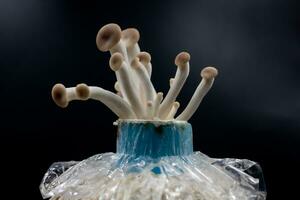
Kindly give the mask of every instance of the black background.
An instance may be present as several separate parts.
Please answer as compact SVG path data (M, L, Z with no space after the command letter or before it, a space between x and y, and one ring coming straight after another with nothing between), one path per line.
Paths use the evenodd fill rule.
M269 199L299 199L300 129L300 64L300 27L299 0L263 0L157 1L106 1L0 0L0 40L1 154L1 164L4 168L1 172L1 182L5 184L4 194L10 194L10 199L41 199L38 188L44 173L51 164L56 161L81 160L98 153L115 151L116 128L112 124L116 118L108 109L98 102L72 102L67 109L58 108L51 100L50 93L52 86L59 81L70 87L82 82L112 90L115 79L114 74L108 66L109 54L100 52L96 49L95 38L100 27L111 22L118 23L122 28L137 27L141 34L140 47L152 54L153 74L153 81L158 91L167 92L169 78L175 74L174 58L182 49L191 53L191 72L189 78L178 99L184 108L200 80L199 72L206 65L215 65L220 71L214 86L203 102L198 111L189 122L193 123L195 148L212 157L225 157L246 158L260 162L264 171Z

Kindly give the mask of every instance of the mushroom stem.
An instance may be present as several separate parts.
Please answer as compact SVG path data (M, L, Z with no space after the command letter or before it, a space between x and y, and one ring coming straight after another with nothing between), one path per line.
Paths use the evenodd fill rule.
M186 108L184 110L176 119L177 120L181 120L188 121L195 112L199 106L202 100L212 86L214 82L214 78L216 77L218 73L217 69L216 69L212 67L207 67L203 69L201 73L202 79Z
M132 62L131 66L132 66L136 73L140 81L140 83L142 87L141 93L144 93L146 96L146 100L149 101L153 101L154 98L156 94L156 92L150 79L148 75L147 71L142 63L140 62L138 57L136 57Z
M161 92L157 93L157 94L153 102L153 117L158 117L159 106L161 102L163 99L163 94L164 93Z
M128 56L130 61L131 61L136 57L139 52L140 54L140 48L137 42L136 44L135 44L131 47L127 47Z
M64 199L60 196L54 196L49 200L62 200Z
M152 64L150 62L144 65L148 73L149 77L153 76L152 75Z
M142 64L143 64L146 69L148 73L149 78L151 78L152 72L151 56L149 53L145 52L141 52L137 54L137 56Z
M121 40L125 45L127 52L128 60L130 64L132 61L140 51L140 47L139 47L138 43L140 36L139 32L137 29L133 28L128 28L124 30L123 30L121 34Z
M185 82L188 76L189 72L189 64L190 56L187 52L182 52L176 56L175 63L178 67L177 66L177 71L173 82L167 94L160 107L159 113L159 117L163 119L166 118L170 110Z
M152 119L153 117L153 101L148 101L146 105L147 105L147 110L146 119Z
M174 78L170 78L169 81L169 86L171 87L174 81Z
M180 103L178 102L174 102L172 107L167 117L166 118L167 120L171 120L175 118L174 117L177 111L180 106Z
M68 102L75 100L76 100L80 99L78 98L76 92L76 88L74 87L69 87L71 88L66 88L66 91L67 97L66 97Z
M104 104L116 114L119 118L124 119L131 119L136 118L136 116L132 110L129 104L125 101L119 96L107 90L105 90L99 87L91 86L89 87L88 87L90 92L90 96L89 98L100 101Z
M123 55L120 53L116 53L112 55L109 61L109 64L112 70L115 71L117 81L114 86L114 89L120 94L124 97L125 101L129 102L125 92L125 89L122 84L123 84L120 76L119 73L116 72L120 67L121 66L124 59ZM125 69L126 71L132 71L132 69L128 68L130 69ZM130 74L129 72L127 73ZM127 67L126 65L125 67Z
M124 119L128 118L129 119L136 118L136 117L129 104L120 97L117 95L109 91L103 89L99 87L89 87L85 84L79 84L75 87L66 88L61 84L57 84L53 87L52 91L52 95L53 99L58 106L63 107L67 107L67 106L70 101L77 100L86 100L90 98L93 99L101 101L103 103L116 114L119 118Z
M138 118L145 116L145 113L141 102L136 92L137 92L136 85L133 84L131 77L129 73L126 69L128 66L126 62L124 62L123 57L120 53L116 53L111 57L110 62L110 66L113 71L115 71L119 84L120 82L120 87L122 95L127 99Z
M121 97L122 97L124 96L120 93L122 92L117 92L116 94Z

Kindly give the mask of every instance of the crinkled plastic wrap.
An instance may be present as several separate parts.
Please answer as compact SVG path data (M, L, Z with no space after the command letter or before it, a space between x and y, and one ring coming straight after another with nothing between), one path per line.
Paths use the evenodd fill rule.
M162 123L123 121L118 124L117 153L106 153L97 155L80 162L62 162L53 164L45 175L40 187L43 197L62 200L171 200L175 199L194 200L262 200L266 199L266 195L262 172L260 166L256 163L248 160L232 159L213 159L199 152L193 152L192 137L192 130L191 125L185 122L166 122Z

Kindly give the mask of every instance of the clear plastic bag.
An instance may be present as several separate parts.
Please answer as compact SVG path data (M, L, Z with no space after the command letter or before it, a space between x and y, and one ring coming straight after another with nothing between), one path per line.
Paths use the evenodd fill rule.
M66 162L54 163L49 169L45 175L40 187L43 197L62 200L165 200L177 199L194 200L262 200L266 199L266 195L263 177L261 169L259 165L253 161L236 159L214 159L207 156L200 152L193 152L192 137L192 129L190 124L185 122L159 122L121 121L118 126L117 153L106 153L97 155L80 162Z

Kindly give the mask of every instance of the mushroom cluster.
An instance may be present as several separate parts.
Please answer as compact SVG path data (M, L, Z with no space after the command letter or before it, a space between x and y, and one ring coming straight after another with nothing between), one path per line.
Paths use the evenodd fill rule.
M218 72L214 67L205 67L201 72L202 79L188 104L184 110L176 117L176 113L180 105L176 99L188 76L189 72L189 67L190 55L186 52L182 52L177 55L175 59L175 64L177 68L175 77L170 79L170 89L163 99L163 92L157 92L151 81L152 67L150 54L146 52L141 52L138 43L140 35L137 29L129 28L122 31L120 27L116 24L111 23L104 26L99 30L96 39L96 43L99 50L104 52L108 51L112 54L109 62L110 68L116 73L115 93L95 86L88 86L85 84L79 84L75 87L66 88L63 84L56 84L52 90L52 97L56 104L61 107L67 107L68 103L73 100L85 100L92 99L100 101L110 109L121 119L161 120L175 120L188 121L192 116L200 104L203 98L210 89Z

